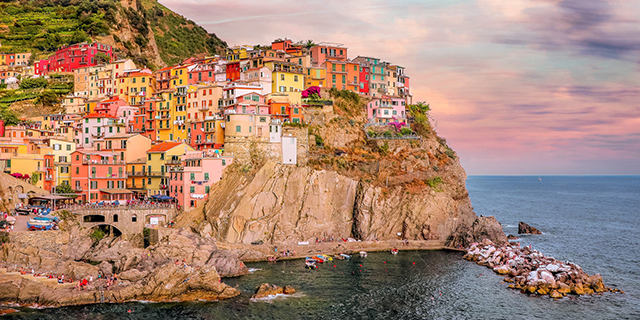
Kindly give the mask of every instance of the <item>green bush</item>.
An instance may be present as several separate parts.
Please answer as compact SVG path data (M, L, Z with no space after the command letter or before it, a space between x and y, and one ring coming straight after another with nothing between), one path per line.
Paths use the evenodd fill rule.
M387 130L383 132L383 136L386 137L392 137L393 135L393 133L389 130Z
M315 140L316 146L322 146L324 145L324 141L322 137L319 135L315 135Z
M436 188L437 186L443 182L441 178L442 177L434 177L434 178L427 180L427 185L432 188Z
M383 145L379 147L380 153L383 155L387 155L389 152L389 145L387 141L385 141Z
M48 81L44 78L26 78L25 80L24 78L20 84L20 88L23 89L29 89L44 88L48 85Z
M106 235L102 229L98 228L97 228L90 234L90 238L96 243L103 239L105 236Z
M400 133L403 135L409 135L413 133L413 132L410 128L406 127L402 127L404 128L401 128Z

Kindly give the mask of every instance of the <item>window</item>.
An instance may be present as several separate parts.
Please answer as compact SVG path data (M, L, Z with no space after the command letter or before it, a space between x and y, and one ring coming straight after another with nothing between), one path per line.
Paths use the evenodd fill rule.
M190 181L195 181L195 173L190 173Z
M151 159L151 154L148 154L148 161L152 160Z
M205 171L204 176L204 180L207 181L209 180L209 173L206 173Z
M346 69L346 65L341 65L341 69L343 73L344 72L346 71L345 67Z
M332 76L332 82L335 83L336 83L336 76L334 73Z
M195 187L194 186L190 186L190 193L195 193Z
M282 81L286 80L285 79L285 75L283 74L281 74L280 79Z
M66 149L67 151L71 151L72 149L72 147L69 143L67 146L66 144Z
M133 223L137 222L137 215L133 214L131 219Z
M205 193L208 194L209 194L210 190L210 186L205 186Z
M240 133L241 131L241 127L242 126L238 125L236 127L236 133Z
M226 166L226 160L224 159L222 159L222 165L225 166Z
M97 181L92 181L91 180L90 185L92 189L96 189L97 187Z

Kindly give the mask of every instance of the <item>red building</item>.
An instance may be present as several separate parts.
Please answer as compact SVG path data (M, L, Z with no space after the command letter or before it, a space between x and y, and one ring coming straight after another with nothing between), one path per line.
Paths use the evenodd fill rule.
M62 48L45 60L41 60L35 63L34 71L36 75L45 75L51 72L71 72L76 69L98 65L95 56L99 53L103 53L113 61L117 59L116 58L112 47L108 45L96 43L81 43Z
M227 63L226 67L226 71L227 81L228 81L232 82L240 79L240 63L239 61L237 62L233 62Z
M360 69L359 80L360 81L359 92L365 95L369 95L369 86L370 88L369 81L369 74L370 68L368 64L361 63L360 65Z

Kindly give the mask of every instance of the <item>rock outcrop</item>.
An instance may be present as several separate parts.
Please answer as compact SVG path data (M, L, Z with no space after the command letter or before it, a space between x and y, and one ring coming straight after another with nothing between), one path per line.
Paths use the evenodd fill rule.
M524 293L543 295L547 295L555 299L571 294L581 295L608 292L618 292L625 293L620 290L607 287L603 284L602 276L598 274L590 276L584 272L580 266L569 262L563 262L551 257L547 257L529 246L522 248L518 245L494 245L491 241L485 240L482 244L474 243L468 248L464 258L492 269L498 274L505 276L505 282L511 283L508 288L517 289Z
M518 234L543 234L539 230L521 221L520 221L518 225Z
M286 294L286 295L295 293L297 291L291 286L280 287L276 285L271 285L268 283L263 283L257 288L255 293L252 297L252 299L260 299L281 294Z
M66 280L73 279L76 283L80 279L97 279L83 290L74 289L75 284L58 284L55 279L48 279L44 276L38 277L0 270L0 302L52 306L74 305L107 302L120 302L134 300L167 301L186 301L226 299L238 295L239 291L221 282L221 276L237 276L247 273L247 269L234 253L219 250L212 239L204 239L192 233L182 230L169 235L157 245L144 249L136 247L133 243L117 238L105 238L95 245L87 244L87 230L72 229L68 231L70 239L58 252L47 251L20 244L8 243L2 246L0 260L11 266L23 267L27 270L33 268L36 274L46 275L53 274L55 278L64 275ZM119 275L118 280L108 285L106 279ZM104 289L109 286L109 290L104 291L100 298L100 286Z
M466 175L456 155L428 125L419 125L423 136L418 140L367 139L362 129L365 122L364 105L350 105L337 98L333 112L324 112L321 118L314 116L309 129L311 133L309 141L323 141L323 147L312 145L307 148L309 159L298 165L285 165L273 159L261 161L259 152L252 153L257 160L247 163L236 162L225 171L225 178L213 186L203 214L203 224L191 227L205 237L212 236L219 242L248 244L260 240L270 244L327 239L353 238L361 240L384 240L399 239L448 241L452 246L463 245L486 238L498 242L507 241L501 227L493 218L478 218L473 211L465 185Z

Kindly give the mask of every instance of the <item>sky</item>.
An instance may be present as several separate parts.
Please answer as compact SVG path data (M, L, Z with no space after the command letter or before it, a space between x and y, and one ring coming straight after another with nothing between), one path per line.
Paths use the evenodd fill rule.
M373 56L407 68L414 102L423 101L430 104L433 121L437 131L458 154L467 173L474 175L617 174L640 174L640 0L473 0L341 1L279 0L275 1L159 0L162 4L190 19L217 35L229 45L254 44L268 45L276 38L336 42L346 45L350 59L360 55Z

